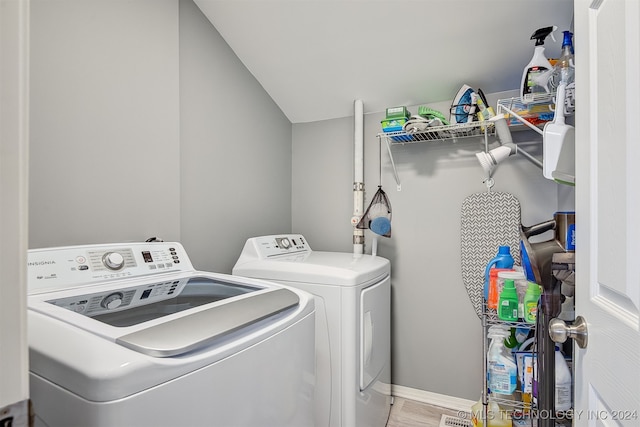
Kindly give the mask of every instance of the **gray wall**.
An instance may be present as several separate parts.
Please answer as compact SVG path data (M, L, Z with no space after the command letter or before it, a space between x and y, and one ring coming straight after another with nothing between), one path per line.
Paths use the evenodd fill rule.
M296 233L302 233L307 239L312 249L342 251L353 251L352 238L353 227L350 222L353 211L353 183L354 179L353 164L353 118L340 119L293 125L292 208L292 230Z
M180 0L180 124L181 158L180 162L181 206L181 238L196 267L203 270L230 273L247 238L251 236L289 232L291 227L291 124L255 79L238 59L215 29L191 0Z
M140 0L129 2L98 0L49 1L31 0L30 157L30 187L29 248L74 244L141 240L159 234L166 239L180 239L179 173L180 159L179 132L178 5L176 0Z
M140 241L152 236L183 242L198 269L230 272L247 236L291 231L291 125L289 121L190 0L139 0L121 3L107 0L31 1L31 47L30 248L89 243Z
M462 140L456 144L449 142L398 145L392 148L402 186L401 191L397 191L385 145L382 152L382 181L379 174L380 148L377 137L383 113L365 115L365 166L366 208L380 181L393 207L392 237L380 239L378 253L392 261L392 380L394 384L477 401L482 389L482 326L467 296L460 273L460 208L464 198L473 193L486 191L480 167L473 153L484 147L478 139ZM351 228L348 223L352 213L353 151L353 118L294 125L293 145L294 155L292 213L292 229L305 235L314 250L351 251ZM520 201L522 222L528 226L549 219L558 206L558 185L543 178L540 170L521 156L508 158L496 171L494 190L513 193ZM538 140L529 132L513 136L517 140ZM433 104L433 108L447 112L449 104ZM366 231L367 253L371 251L371 233ZM563 199L569 204L573 192L562 191ZM526 146L534 152L540 143Z

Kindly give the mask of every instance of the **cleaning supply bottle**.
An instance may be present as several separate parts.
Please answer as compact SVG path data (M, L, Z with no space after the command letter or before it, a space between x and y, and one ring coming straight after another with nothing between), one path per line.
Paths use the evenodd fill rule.
M516 336L516 328L511 327L513 328L510 328L510 335L503 342L503 344L509 351L512 355L513 348L517 350L519 343Z
M573 111L574 105L574 71L575 69L573 57L573 46L572 39L573 33L564 30L563 35L562 52L560 57L554 66L552 82L552 89L557 92L556 97L556 114L558 117L558 121L562 124L561 118ZM562 116L557 112L563 112ZM562 90L561 86L565 87ZM562 94L559 92L563 90Z
M504 399L506 394L513 396L517 382L517 366L513 356L509 350L504 345L504 340L511 336L508 328L502 325L493 325L488 332L488 338L491 339L487 355L488 373L488 381L490 393L501 394Z
M526 277L520 266L514 266L514 269L510 271L502 271L498 273L497 281L497 289L498 297L502 290L506 279L513 279L518 298L518 318L524 318L524 298L528 284Z
M507 412L502 410L498 404L492 400L487 403L487 427L512 427L512 422ZM480 398L472 407L472 421L473 427L483 427L484 411L484 406Z
M504 272L512 272L515 270L508 268L499 268L491 267L489 274L489 288L487 302L487 308L496 310L498 306L499 294L499 290L498 285L499 275Z
M508 246L499 246L497 255L488 263L485 270L484 296L485 300L488 300L490 272L491 268L511 269L513 267L514 261L513 257L511 256L510 247Z
M568 85L574 81L573 45L572 40L573 33L569 31L563 31L563 37L562 50L561 55L554 67L556 71L554 72L557 76L558 82L562 82Z
M497 312L499 319L507 321L518 321L518 298L517 293L513 279L505 279L504 283L504 287L500 295Z
M488 120L496 116L495 112L491 106L489 105L486 97L481 89L477 90L478 97L476 101L477 106L479 111L478 112L478 121Z
M529 282L528 287L524 299L524 321L531 324L536 323L537 312L538 308L538 301L540 297L541 293L540 286L533 282Z
M572 405L572 378L570 370L564 357L558 347L556 345L555 354L555 411L569 411Z
M473 427L479 427L483 426L484 409L482 399L481 397L471 408L471 412L472 422ZM487 413L487 419L489 416Z
M541 94L545 95L549 92L546 84L553 71L553 67L547 58L544 53L545 49L544 44L546 37L550 35L555 42L553 32L557 30L557 26L552 26L537 29L531 37L531 40L536 40L534 54L531 60L524 69L521 84L521 99L522 103L526 104L534 102ZM543 74L546 77L542 78Z

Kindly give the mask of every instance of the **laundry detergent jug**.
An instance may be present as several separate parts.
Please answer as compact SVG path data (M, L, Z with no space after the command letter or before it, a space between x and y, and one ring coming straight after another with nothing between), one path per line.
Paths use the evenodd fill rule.
M497 255L487 264L485 271L484 294L484 298L487 302L489 295L490 273L491 268L506 269L511 269L514 264L514 260L511 254L509 246L499 246Z

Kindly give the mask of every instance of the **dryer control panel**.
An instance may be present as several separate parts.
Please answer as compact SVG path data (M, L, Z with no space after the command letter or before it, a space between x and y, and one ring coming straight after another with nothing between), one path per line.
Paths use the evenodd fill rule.
M249 251L255 257L259 259L264 259L279 256L303 253L308 253L312 251L305 238L299 234L285 234L281 235L276 235L256 237L248 239L243 250L243 255Z
M136 242L123 244L87 245L28 250L27 271L28 293L30 294L103 282L170 272L192 271L193 267L182 245L176 242Z

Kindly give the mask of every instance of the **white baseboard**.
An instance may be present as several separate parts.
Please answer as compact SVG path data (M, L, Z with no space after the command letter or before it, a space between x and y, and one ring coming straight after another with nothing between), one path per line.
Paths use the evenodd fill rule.
M471 412L471 407L477 402L469 400L441 394L403 386L392 384L391 389L392 396L403 398L454 410L461 411Z

